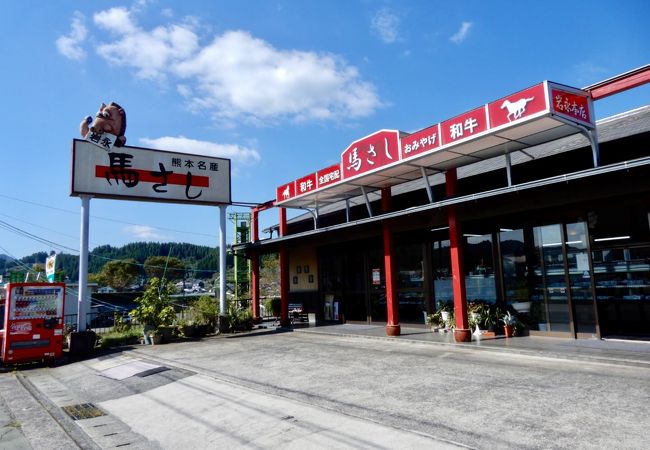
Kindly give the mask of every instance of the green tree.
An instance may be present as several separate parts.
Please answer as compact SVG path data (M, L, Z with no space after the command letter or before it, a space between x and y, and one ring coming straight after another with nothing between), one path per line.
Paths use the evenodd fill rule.
M280 297L280 274L279 253L271 253L260 256L260 292L262 296L269 297Z
M136 280L140 273L139 267L137 263L134 259L127 259L121 260L110 261L104 265L100 272L97 274L96 279L101 283L111 287L119 291L122 291Z
M174 281L175 280L183 279L185 274L185 264L179 258L162 256L149 256L144 262L144 270L149 278L156 278L170 280Z

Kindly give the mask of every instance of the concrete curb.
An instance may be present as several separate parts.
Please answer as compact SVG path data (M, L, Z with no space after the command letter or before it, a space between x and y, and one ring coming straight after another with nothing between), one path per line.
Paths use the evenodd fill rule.
M351 338L360 338L393 342L401 342L442 347L463 351L479 351L490 352L500 354L507 354L537 358L541 358L565 361L568 362L586 362L609 365L638 367L650 369L650 362L639 360L581 354L561 353L549 351L528 349L511 347L505 348L501 348L493 346L482 346L475 343L453 343L414 339L403 337L376 336L364 334L350 333L335 333L313 329L307 329L295 328L293 332L310 333Z
M101 449L98 445L75 424L73 420L69 417L47 397L47 395L34 386L30 380L26 378L23 374L17 373L17 379L20 384L32 397L69 438L72 441L60 448L71 448L72 444L82 449ZM55 448L57 447L45 446L40 446L40 448Z

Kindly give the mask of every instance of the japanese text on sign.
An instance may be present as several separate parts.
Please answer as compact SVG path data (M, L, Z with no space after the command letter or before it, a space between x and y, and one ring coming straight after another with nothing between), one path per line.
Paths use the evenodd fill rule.
M73 172L72 195L89 194L105 198L117 198L122 197L167 202L194 202L204 204L219 204L230 203L230 163L228 159L125 146L108 151L103 151L86 141L74 140L73 145L73 153L74 163Z

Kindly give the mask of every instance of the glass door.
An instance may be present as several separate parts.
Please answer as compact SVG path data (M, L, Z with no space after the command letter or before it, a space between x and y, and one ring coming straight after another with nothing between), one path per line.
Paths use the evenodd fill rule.
M532 300L531 315L531 329L548 332L597 334L593 281L588 242L587 228L584 222L557 224L533 228L535 255L535 264L531 281Z
M534 228L535 265L532 286L531 329L547 332L571 332L571 317L569 305L569 290L565 267L565 256L563 246L563 232L561 224L554 224Z
M573 316L576 333L596 334L596 320L593 290L593 276L589 259L589 252L586 223L582 222L566 224L566 257L570 288L570 297L573 308Z

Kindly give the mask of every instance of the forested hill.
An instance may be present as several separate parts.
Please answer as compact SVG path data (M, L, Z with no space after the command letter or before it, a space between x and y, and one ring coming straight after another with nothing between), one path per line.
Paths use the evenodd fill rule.
M111 260L134 259L141 264L150 256L168 256L177 258L184 262L188 271L188 275L197 278L209 278L218 271L219 263L218 248L197 245L186 243L176 243L138 242L119 247L107 245L97 247L90 251L89 258L89 273L98 273L106 262ZM0 258L0 274L15 270L25 271L27 266L31 268L33 264L40 264L44 266L48 254L44 252L39 252L22 258L17 262L11 259ZM78 256L62 253L57 255L56 266L57 271L62 270L69 279L74 280L78 279ZM232 256L227 255L226 266L232 266Z

